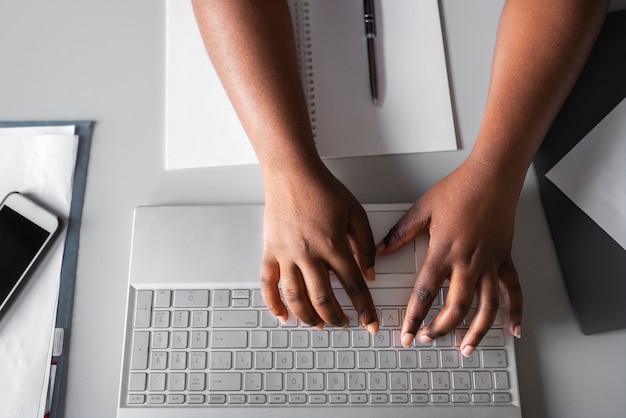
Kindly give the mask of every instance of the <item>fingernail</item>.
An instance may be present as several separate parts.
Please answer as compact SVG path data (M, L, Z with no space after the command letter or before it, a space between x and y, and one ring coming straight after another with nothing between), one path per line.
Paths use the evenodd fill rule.
M521 339L521 325L516 325L514 329L513 335L518 339Z
M286 315L281 315L277 317L281 324L285 324L287 322L288 318L288 314L284 314Z
M415 337L415 335L410 333L406 333L402 336L401 341L402 345L406 348L410 347Z
M427 335L423 333L421 333L420 336L420 341L423 343L430 343L432 342L432 338L431 338Z
M366 272L366 280L371 281L375 281L376 274L375 273L375 269L372 265L372 267L368 268Z
M462 353L464 357L470 357L474 351L475 349L476 348L470 345L467 345L463 348Z
M386 247L386 245L384 241L380 241L376 246L376 254L378 254L382 252Z
M379 325L378 321L375 321L370 323L365 326L368 332L373 335L377 334L377 333L379 329Z

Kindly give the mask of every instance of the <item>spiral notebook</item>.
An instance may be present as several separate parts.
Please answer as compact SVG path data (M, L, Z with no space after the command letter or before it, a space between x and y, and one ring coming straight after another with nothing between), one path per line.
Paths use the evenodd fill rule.
M377 0L376 5L377 29L376 47L380 98L378 107L373 104L370 95L365 32L362 1L290 0L301 76L319 154L327 158L456 150L457 146L440 18L438 0ZM205 51L190 2L167 0L166 103L166 169L174 169L249 164L257 164L257 159Z

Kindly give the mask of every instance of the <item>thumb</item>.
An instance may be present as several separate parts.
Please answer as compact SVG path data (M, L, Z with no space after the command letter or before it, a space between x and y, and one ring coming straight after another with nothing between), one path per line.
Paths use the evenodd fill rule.
M430 221L430 215L423 208L423 204L418 200L398 221L389 231L385 237L376 246L376 254L379 255L389 254L394 252L413 240L423 231L427 229Z

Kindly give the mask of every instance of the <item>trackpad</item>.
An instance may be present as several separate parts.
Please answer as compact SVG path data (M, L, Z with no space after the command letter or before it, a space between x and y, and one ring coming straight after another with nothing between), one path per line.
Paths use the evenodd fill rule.
M375 268L377 274L389 274L394 273L398 274L417 273L418 261L422 259L423 254L416 255L416 247L419 247L418 252L424 252L422 238L424 237L419 237L418 245L416 246L416 241L412 241L392 254L377 257ZM404 213L404 211L376 211L367 213L373 233L375 244L381 241ZM427 240L425 244L427 247Z

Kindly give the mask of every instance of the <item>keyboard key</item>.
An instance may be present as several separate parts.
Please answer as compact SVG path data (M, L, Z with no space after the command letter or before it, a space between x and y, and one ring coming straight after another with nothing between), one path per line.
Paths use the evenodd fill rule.
M214 372L209 374L208 385L208 391L237 391L241 390L242 386L242 380L241 373L216 373Z
M168 352L162 351L153 351L151 354L150 368L153 370L162 370L166 369L167 365L167 360Z
M234 368L240 370L248 370L252 368L252 351L238 351L234 353L235 357L234 364Z
M161 404L165 403L165 395L161 394L152 394L148 395L148 403L151 404Z
M503 350L481 350L483 366L487 368L503 368L507 366L506 352Z
M193 311L192 314L191 327L196 328L206 328L208 325L208 312L206 311Z
M253 328L257 327L258 321L257 311L249 310L215 310L212 314L212 328Z
M285 374L285 390L290 391L302 391L304 388L304 377L303 373L294 373L290 372Z
M316 353L316 365L318 369L330 369L334 368L334 352L328 351L320 351Z
M390 390L403 391L407 390L409 386L408 381L408 376L406 372L392 372L389 374Z
M427 372L410 372L411 384L411 390L425 390L429 389L429 376Z
M212 307L219 308L225 308L230 306L230 291L227 289L217 289L212 291Z
M190 373L189 376L189 390L192 391L204 391L206 387L206 374L204 373Z
M511 395L508 393L493 393L492 398L494 403L510 403L511 401Z
M228 397L228 403L231 404L245 404L246 400L246 395L240 394L230 394Z
M148 365L149 345L150 333L142 331L136 331L133 335L133 343L131 357L131 369L136 370L140 369L143 370L147 369Z
M231 369L232 361L231 357L231 353L227 351L226 352L222 351L211 351L210 354L210 369L215 370L226 370Z
M252 292L251 299L251 303L252 307L264 307L266 306L264 301L262 297L261 291L258 289L253 289Z
M453 393L452 396L452 402L455 403L469 403L470 399L470 395L466 393Z
M495 371L494 374L495 389L498 390L506 390L510 389L509 379L508 374L508 372L504 371Z
M279 391L283 389L283 374L276 372L265 373L265 391Z
M372 390L387 390L387 374L382 372L373 372L368 374L368 381L369 379L368 387Z
M307 396L303 394L289 394L288 397L288 402L291 404L303 404L307 402Z
M138 290L136 297L135 320L134 324L135 328L146 328L150 326L150 321L152 313L152 291L146 290Z
M149 385L148 383L149 390L154 391L161 391L165 390L166 384L166 374L164 373L151 373L149 379Z
M207 402L210 404L225 404L226 402L226 395L222 394L209 394Z
M314 355L313 352L307 351L297 351L296 354L296 369L312 369L314 365L313 360Z
M172 391L181 391L185 390L186 376L186 374L182 373L170 373L169 376L168 389Z
M205 308L209 306L209 290L175 290L174 293L174 307L179 308Z
M187 402L190 404L204 404L205 402L205 396L200 394L189 394L187 398Z
M279 330L270 331L270 348L287 348L289 344L289 334L287 331Z
M156 331L152 333L152 348L155 349L164 349L168 348L169 340L169 332L165 331Z
M376 351L359 351L357 354L357 367L360 369L374 369L376 366Z
M315 372L311 373L306 373L306 390L311 391L320 391L324 390L325 386L324 377L323 373Z
M391 400L390 398L391 403L408 403L408 395L406 394L391 394Z
M143 391L146 389L147 375L146 373L131 373L129 384L129 390L132 391Z
M167 397L167 403L170 404L174 405L183 404L185 401L185 396L181 394L168 394Z
M353 404L358 404L367 403L369 397L365 394L350 394L349 401Z
M211 348L247 348L248 340L247 331L224 331L220 330L218 331L213 331L210 336Z
M421 350L418 357L419 359L420 367L426 369L433 369L438 367L438 352L433 350Z
M400 325L400 320L399 311L396 309L381 309L381 325L385 327L396 327Z
M176 332L172 332L172 338L171 347L175 349L182 349L187 348L188 342L188 333L185 331L174 331Z
M154 308L169 308L172 303L172 290L156 290L154 293Z
M313 394L309 395L309 403L314 404L323 404L327 402L327 396L324 394Z
M345 394L330 394L329 397L329 403L334 404L346 404L348 401L348 396Z
M206 331L195 331L191 333L191 335L190 348L195 349L203 349L207 347L208 341L208 332Z
M170 321L170 315L171 315L170 311L155 311L154 314L154 319L153 326L156 328L165 328L169 327Z
M332 373L327 373L327 386L328 390L335 391L341 391L345 390L345 373L330 372Z
M328 331L322 330L320 331L311 331L311 347L318 348L328 348L329 346L329 340Z
M271 404L285 404L287 401L287 396L283 394L270 394L269 396L268 403Z
M139 394L130 394L128 397L128 404L141 404L145 403L145 395Z
M184 370L187 366L187 353L185 352L172 352L170 356L170 369L175 370Z
M490 372L486 371L478 371L473 373L474 388L481 390L488 390L492 389L492 377Z
M427 394L419 393L415 393L411 394L411 403L427 403L429 402L429 398Z

